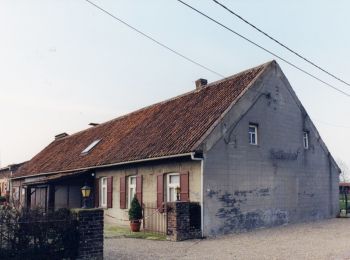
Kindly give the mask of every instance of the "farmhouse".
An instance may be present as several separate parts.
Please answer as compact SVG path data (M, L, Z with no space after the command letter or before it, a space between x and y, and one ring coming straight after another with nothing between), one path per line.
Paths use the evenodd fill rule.
M165 214L164 203L178 200L197 202L201 205L200 220L203 236L210 236L304 221L335 217L339 210L339 169L319 134L276 61L272 61L208 85L205 79L198 80L193 91L153 105L71 135L62 134L18 171L13 183L23 188L22 202L28 206L40 206L46 209L82 206L80 188L86 184L94 189L90 199L90 206L105 208L105 221L127 226L127 213L131 198L136 195L143 205L148 219L156 215L161 218ZM150 229L154 223L146 222Z

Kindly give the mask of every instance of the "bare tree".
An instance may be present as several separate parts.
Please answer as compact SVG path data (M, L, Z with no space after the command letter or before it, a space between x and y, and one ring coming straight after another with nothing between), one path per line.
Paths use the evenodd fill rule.
M346 163L343 160L339 159L338 158L337 163L341 170L341 173L339 177L340 178L340 182L350 182L350 170Z

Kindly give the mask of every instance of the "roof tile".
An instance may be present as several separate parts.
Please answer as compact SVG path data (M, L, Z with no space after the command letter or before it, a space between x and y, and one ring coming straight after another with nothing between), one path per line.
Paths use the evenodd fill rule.
M212 83L202 88L160 103L155 104L145 108L69 136L55 140L21 168L15 176L25 176L43 173L51 173L123 162L181 154L193 151L193 147L225 111L257 77L257 75L270 63L266 63L217 82ZM102 140L88 153L82 156L81 152L94 141L99 139Z

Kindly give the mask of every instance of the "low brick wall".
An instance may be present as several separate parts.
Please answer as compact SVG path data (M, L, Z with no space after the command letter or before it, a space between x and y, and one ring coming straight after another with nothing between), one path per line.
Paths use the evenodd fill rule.
M79 229L80 241L79 246L78 259L92 259L96 260L99 259L103 259L104 236L103 232L104 228L104 213L102 209L82 209L77 212L78 216L79 224Z
M199 203L191 202L172 202L167 204L167 215L168 213L167 222L167 236L169 240L176 241L180 241L184 240L197 238L201 238L201 218L200 211L201 211Z

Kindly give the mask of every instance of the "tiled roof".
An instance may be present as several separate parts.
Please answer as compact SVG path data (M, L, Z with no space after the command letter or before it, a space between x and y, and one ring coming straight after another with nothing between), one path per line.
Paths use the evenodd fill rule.
M16 176L26 176L44 173L51 173L78 169L144 159L181 154L195 151L195 145L225 111L258 76L270 63L267 63L213 83L202 88L160 103L155 104L134 112L72 135L54 141L21 168ZM81 152L95 140L101 141L86 154L82 156Z

